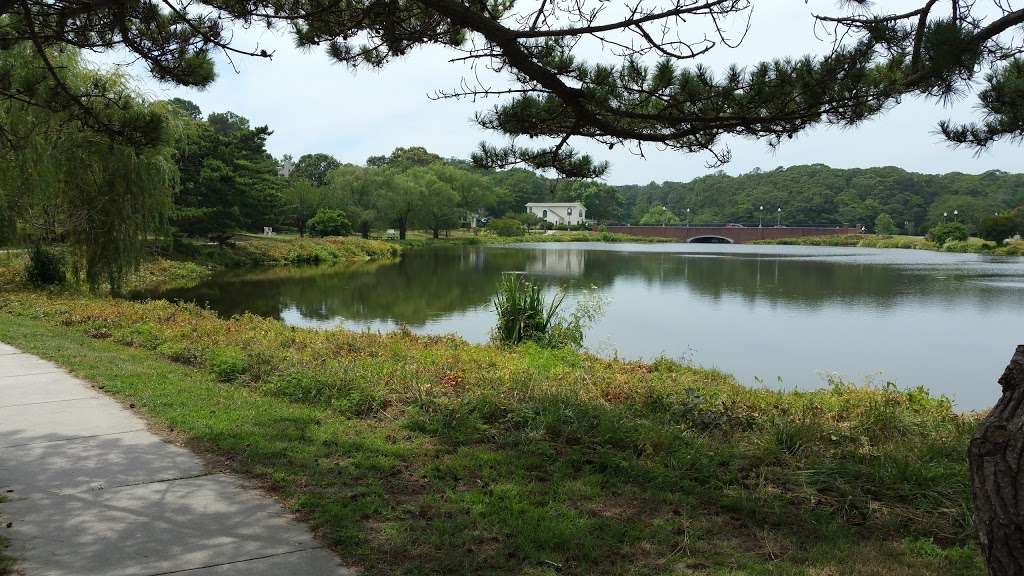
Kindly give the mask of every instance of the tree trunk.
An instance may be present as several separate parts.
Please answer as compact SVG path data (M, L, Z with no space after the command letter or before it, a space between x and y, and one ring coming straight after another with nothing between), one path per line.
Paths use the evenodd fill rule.
M432 231L433 233L433 237L434 239L438 239L439 237L439 229L438 227L434 227Z
M404 219L399 222L399 236L400 240L406 240L407 224Z
M981 548L986 560L990 576L1024 576L1024 345L1020 345L1000 379L1002 394L995 406L979 425L970 442L969 453L974 519L978 531Z

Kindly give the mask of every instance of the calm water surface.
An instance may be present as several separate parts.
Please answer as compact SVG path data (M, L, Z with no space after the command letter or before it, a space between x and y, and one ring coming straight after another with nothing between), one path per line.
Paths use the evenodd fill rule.
M423 334L456 333L472 342L485 342L495 321L491 303L503 272L522 271L552 291L567 290L572 300L591 290L607 299L605 314L590 330L586 346L596 353L637 359L664 355L732 373L745 383L783 388L811 388L824 385L827 374L836 373L851 381L894 382L903 387L921 386L953 398L962 410L992 405L999 393L996 381L1017 343L1024 343L1024 259L900 250L738 245L553 243L505 247L462 247L409 251L399 263L309 268L279 268L221 274L196 287L144 295L199 302L225 315L247 312L278 318L295 326L390 330L402 325Z

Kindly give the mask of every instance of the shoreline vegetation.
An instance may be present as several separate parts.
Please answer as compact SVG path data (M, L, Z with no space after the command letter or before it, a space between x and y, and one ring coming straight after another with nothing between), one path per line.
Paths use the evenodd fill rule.
M647 574L982 574L984 570L971 519L965 448L980 415L956 413L950 402L919 389L871 388L833 382L829 388L808 392L747 388L727 374L660 359L650 362L611 360L567 349L469 344L458 337L300 329L248 314L225 319L199 306L161 301L133 302L72 289L35 291L3 282L0 291L0 340L55 361L138 409L160 428L266 487L313 526L330 547L371 574L481 573L542 575L610 573ZM149 268L138 282L193 280L217 267L385 259L427 242L412 238L404 244L360 239L306 239L243 237L231 247L194 246L195 254ZM13 275L0 259L0 278Z
M762 240L751 242L751 244L768 245L791 245L837 247L852 247L908 249L962 253L973 253L997 256L1024 256L1024 240L1007 240L1002 245L975 237L971 237L966 240L950 240L941 245L919 236L861 234L854 235L819 236L788 238L773 240Z
M238 234L224 244L183 240L172 242L152 243L137 272L128 278L123 292L193 285L202 281L217 271L225 269L283 265L308 265L350 263L364 261L387 261L399 258L403 250L449 245L507 244L541 242L619 242L664 243L672 239L633 236L603 232L577 231L556 231L550 234L534 233L510 237L504 237L488 233L475 234L465 231L456 231L447 238L433 239L427 233L410 232L406 240L366 239L355 236L316 238L284 234L272 236ZM26 251L11 247L0 251L0 287L27 287L25 267L28 260Z
M138 270L126 283L125 292L193 285L204 280L218 270L263 266L349 263L363 261L386 261L400 258L402 251L448 245L494 245L547 242L605 242L672 243L678 239L628 235L599 231L555 231L551 233L538 232L506 237L484 232L476 234L461 230L436 240L427 233L410 231L406 240L364 239L356 236L319 238L290 235L264 236L240 234L224 245L186 240L152 245ZM751 245L789 245L839 247L889 248L983 254L997 256L1024 256L1024 240L1008 240L1001 245L973 237L965 241L950 241L941 246L921 236L860 234L836 236L802 237L754 241ZM16 249L0 250L0 287L26 287L24 268L27 257L26 252Z

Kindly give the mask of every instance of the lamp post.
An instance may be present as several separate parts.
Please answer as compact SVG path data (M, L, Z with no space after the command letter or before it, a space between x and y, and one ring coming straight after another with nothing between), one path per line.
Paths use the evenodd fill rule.
M948 215L948 213L947 212L943 212L943 222L944 224Z
M957 222L958 220L958 211L956 208L953 212L954 216L954 222Z
M780 206L778 209L777 207L777 227L781 227L781 214L782 210Z
M689 227L690 227L690 213L691 209L690 208L686 208L687 219L687 223L686 226Z
M763 213L764 207L762 204L759 208L759 228L763 227Z

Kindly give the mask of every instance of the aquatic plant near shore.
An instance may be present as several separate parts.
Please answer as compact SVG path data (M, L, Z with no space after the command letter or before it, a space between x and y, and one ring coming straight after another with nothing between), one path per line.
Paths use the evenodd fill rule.
M514 345L529 341L550 348L570 348L576 350L582 349L586 328L604 313L605 301L600 294L592 290L583 294L573 311L567 316L559 315L567 296L565 292L556 293L550 303L546 303L540 286L527 280L520 274L506 274L494 302L499 324L494 329L494 338L498 343Z
M558 312L564 302L565 294L561 292L553 298L550 303L546 303L540 286L527 280L521 274L506 274L503 278L497 295L494 301L494 306L498 319L494 334L496 340L500 343L514 345L527 341L545 342Z

